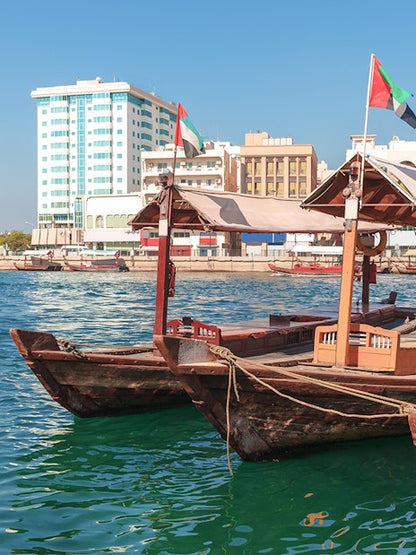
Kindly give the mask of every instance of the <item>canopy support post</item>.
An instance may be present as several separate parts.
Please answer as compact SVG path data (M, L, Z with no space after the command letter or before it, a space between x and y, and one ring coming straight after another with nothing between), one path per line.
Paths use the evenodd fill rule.
M164 335L166 330L168 303L169 269L171 234L171 218L173 194L173 173L160 174L159 181L162 188L159 211L159 239L158 256L157 275L154 335Z
M344 236L344 243L340 298L339 303L339 310L336 347L335 356L335 367L345 367L348 363L349 339L351 320L351 315L353 287L355 260L356 235L357 231L357 219L346 220L346 228ZM347 199L346 204L350 201Z

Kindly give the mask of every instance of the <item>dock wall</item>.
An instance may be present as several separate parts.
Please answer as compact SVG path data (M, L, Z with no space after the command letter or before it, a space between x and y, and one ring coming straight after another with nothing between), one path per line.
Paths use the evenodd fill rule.
M172 257L178 271L197 272L263 272L270 273L268 263L276 260L272 257L252 256L247 256L243 257ZM125 256L123 257L130 271L145 272L156 272L157 268L157 257L138 256ZM0 271L7 271L16 270L14 263L23 261L25 257L19 256L0 256ZM407 265L409 262L407 257L393 257L383 260L380 266L385 267L389 266L394 273L396 265ZM72 257L64 257L56 256L53 260L60 263L65 267L65 262L76 262L80 258ZM278 262L280 266L290 267L292 262L291 257L279 257ZM310 259L302 257L302 263L312 262L312 258Z

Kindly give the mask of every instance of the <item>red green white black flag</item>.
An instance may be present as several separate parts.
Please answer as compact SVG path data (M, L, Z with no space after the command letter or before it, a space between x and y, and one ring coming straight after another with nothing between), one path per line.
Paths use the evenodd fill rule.
M176 145L184 148L185 156L188 158L192 158L201 154L204 152L204 146L202 138L188 116L184 107L178 102L177 119L174 143Z
M416 116L410 108L406 101L412 94L408 91L400 87L393 81L376 56L372 55L372 64L370 76L369 101L368 107L376 107L393 110L397 116L412 127L416 129Z

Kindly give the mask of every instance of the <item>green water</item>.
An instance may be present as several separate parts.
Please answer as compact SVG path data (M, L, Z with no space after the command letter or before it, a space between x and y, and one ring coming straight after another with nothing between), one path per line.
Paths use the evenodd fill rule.
M74 417L52 401L16 351L8 335L8 327L44 329L63 337L90 342L140 342L150 339L155 284L153 276L102 274L93 276L73 274L37 275L11 272L0 274L1 305L0 354L1 383L0 394L1 425L0 444L0 554L74 554L125 553L162 554L366 554L416 554L416 450L408 437L333 446L292 460L259 464L242 462L235 453L231 457L234 475L229 475L224 442L192 405L135 416L83 420ZM177 295L171 303L170 317L189 315L211 322L226 321L294 309L302 305L314 306L323 301L337 302L339 280L238 275L205 276L187 275L178 278ZM371 292L376 299L386 297L391 289L399 291L398 302L414 304L414 278L407 276L381 276Z

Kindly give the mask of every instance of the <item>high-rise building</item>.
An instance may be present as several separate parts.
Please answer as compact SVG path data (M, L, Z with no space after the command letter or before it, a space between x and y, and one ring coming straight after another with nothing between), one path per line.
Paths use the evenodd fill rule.
M98 77L94 80L78 80L75 85L38 88L31 93L32 98L37 99L38 142L38 227L81 228L86 224L83 212L85 206L84 197L98 195L123 195L141 191L140 159L141 151L149 151L173 141L177 110L176 105L124 82L105 83Z

